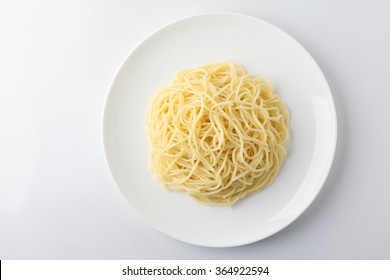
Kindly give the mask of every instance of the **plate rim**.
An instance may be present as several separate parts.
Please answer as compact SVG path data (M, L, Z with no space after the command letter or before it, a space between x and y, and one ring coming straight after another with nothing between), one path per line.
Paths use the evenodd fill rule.
M107 91L103 106L103 112L101 120L101 142L103 149L104 159L112 179L116 188L129 206L133 209L135 213L155 229L167 236L171 238L185 243L204 247L219 248L234 247L241 246L257 242L265 239L283 230L289 226L301 216L311 205L321 191L327 179L332 168L337 147L338 131L337 113L332 92L328 82L322 70L315 59L303 45L291 35L274 24L257 17L241 13L231 12L205 12L203 13L198 13L178 18L160 26L140 40L127 54L114 73ZM114 176L113 171L108 158L106 131L106 121L108 113L108 104L116 81L120 73L125 66L130 57L139 49L157 34L161 31L165 29L185 21L200 17L207 17L210 16L230 16L239 17L256 21L280 32L295 42L317 68L322 81L326 87L327 94L329 98L331 118L334 121L331 121L334 137L329 140L332 149L329 155L329 159L323 171L322 177L319 181L317 190L314 194L311 199L307 201L305 206L289 221L282 226L268 232L268 234L258 235L251 239L246 239L239 242L228 242L225 244L212 244L205 242L195 242L186 240L168 233L156 225L152 223L141 214L138 210L125 196L121 189L117 180Z

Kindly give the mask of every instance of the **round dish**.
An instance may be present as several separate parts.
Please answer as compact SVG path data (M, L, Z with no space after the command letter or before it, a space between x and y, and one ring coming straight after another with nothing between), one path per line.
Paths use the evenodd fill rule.
M320 69L314 60L300 44L282 30L257 18L237 14L215 13L194 16L175 22L155 32L136 47L124 61L113 81L106 101L103 119L103 143L107 163L120 192L136 211L158 230L174 238L193 244L214 247L225 247L243 245L263 239L283 229L301 215L319 193L329 172L335 152L337 132L336 114L330 89ZM224 60L228 60L241 65L252 75L267 79L290 109L290 137L286 146L287 156L280 172L273 184L262 191L238 202L232 207L202 205L186 194L168 192L154 177L149 170L149 157L150 147L146 131L146 115L154 95L160 89L169 83L177 71Z

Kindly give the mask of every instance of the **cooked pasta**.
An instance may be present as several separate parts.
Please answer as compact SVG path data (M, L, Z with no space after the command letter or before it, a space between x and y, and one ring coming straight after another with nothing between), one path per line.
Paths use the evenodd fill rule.
M182 71L178 73L171 84L158 92L154 99L147 116L148 133L152 147L150 159L150 169L169 191L184 191L200 202L208 204L230 205L250 194L260 191L273 182L279 171L287 151L283 145L288 137L289 115L287 107L275 93L272 87L265 79L252 77L240 66L229 61L205 65L195 69Z

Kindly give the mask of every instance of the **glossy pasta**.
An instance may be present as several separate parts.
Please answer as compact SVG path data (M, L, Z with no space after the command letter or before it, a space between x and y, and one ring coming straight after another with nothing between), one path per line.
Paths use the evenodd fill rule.
M275 93L269 83L265 79L251 77L241 66L228 62L222 62L202 66L198 68L179 72L170 86L164 88L156 94L147 117L148 133L152 147L150 161L150 169L168 190L186 192L200 202L208 204L230 205L248 195L259 191L271 184L278 173L286 154L283 144L288 137L289 115L287 107Z

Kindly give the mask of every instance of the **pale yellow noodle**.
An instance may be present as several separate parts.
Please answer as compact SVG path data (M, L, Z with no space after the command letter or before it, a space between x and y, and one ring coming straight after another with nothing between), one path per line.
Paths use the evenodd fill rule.
M156 94L147 117L148 132L152 148L150 162L151 171L162 181L168 190L186 192L202 203L211 204L230 205L248 195L259 191L271 184L278 173L286 154L283 144L288 137L289 115L287 107L275 93L269 83L264 79L252 77L239 65L228 62L222 62L202 66L198 68L179 72L170 86L164 88Z

